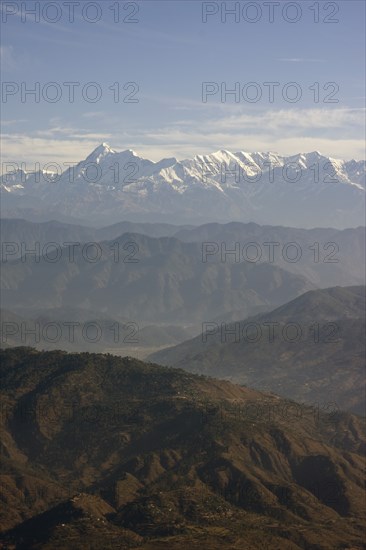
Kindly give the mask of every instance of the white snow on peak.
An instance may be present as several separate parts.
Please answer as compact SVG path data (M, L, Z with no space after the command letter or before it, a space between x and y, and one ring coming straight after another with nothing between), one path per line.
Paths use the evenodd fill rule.
M115 152L109 145L108 143L104 142L96 148L94 152L99 151L97 152L113 153Z

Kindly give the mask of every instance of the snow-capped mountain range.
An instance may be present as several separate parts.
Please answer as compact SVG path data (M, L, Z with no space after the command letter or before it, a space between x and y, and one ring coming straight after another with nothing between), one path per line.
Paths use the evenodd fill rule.
M272 152L262 153L232 152L225 150L180 161L175 158L165 158L157 162L144 159L131 150L117 152L104 142L84 160L58 174L44 171L28 172L19 169L2 175L0 181L3 216L48 216L72 219L95 224L111 223L125 219L193 223L239 221L300 227L331 226L339 228L352 227L365 224L365 196L366 162L352 160L348 162L327 157L318 152L302 153L287 157Z

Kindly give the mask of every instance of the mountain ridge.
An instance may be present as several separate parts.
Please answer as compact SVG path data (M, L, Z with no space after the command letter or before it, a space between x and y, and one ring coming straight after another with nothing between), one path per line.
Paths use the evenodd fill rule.
M224 547L253 550L316 548L320 550L340 550L348 545L361 550L364 512L362 484L365 435L363 423L358 417L339 411L330 413L247 388L134 359L87 353L40 352L24 347L1 351L1 394L5 404L0 421L2 484L1 527L0 544L25 550L75 548L138 548L159 550L166 545L175 550L204 547L216 550Z
M44 213L45 207L62 215L82 220L93 217L99 222L118 221L121 215L153 221L177 221L191 224L193 220L205 223L213 219L224 222L240 219L262 223L311 226L332 226L341 228L364 224L364 210L366 161L345 161L324 156L316 152L287 156L271 153L234 153L224 150L179 161L173 157L154 162L139 156L132 150L117 152L103 143L76 165L51 175L44 172L26 173L21 170L1 175L0 188L3 201L3 212L20 212L32 208ZM83 205L88 204L88 212L83 216Z
M365 327L365 285L312 290L265 314L261 313L243 320L223 323L217 318L215 322L203 324L201 334L192 339L172 347L151 354L148 359L166 365L182 368L192 372L214 376L251 387L264 389L299 401L324 403L330 398L339 408L365 415L365 383L364 374L366 354L364 341Z

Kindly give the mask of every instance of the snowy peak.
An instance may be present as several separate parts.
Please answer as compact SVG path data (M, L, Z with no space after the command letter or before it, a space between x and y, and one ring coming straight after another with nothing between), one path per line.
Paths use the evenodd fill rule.
M350 227L364 224L366 161L346 161L325 156L318 151L287 156L272 152L231 152L224 149L182 160L164 158L156 162L140 157L131 149L117 151L104 141L84 159L61 174L29 173L19 171L0 177L1 198L8 203L7 209L13 214L15 208L44 208L72 218L91 217L102 224L117 222L126 217L131 220L137 216L159 221L163 219L176 223L203 223L215 220L225 222L242 220L265 224L305 227L311 226Z
M186 190L192 186L205 188L210 187L223 190L231 186L237 187L239 178L244 191L245 185L254 181L264 183L264 175L274 171L277 182L282 180L294 170L301 171L302 184L321 177L325 182L365 186L366 165L364 161L345 161L324 156L318 151L298 154L286 157L273 152L248 152L242 151L234 153L224 149L180 161L173 157L154 162L143 158L130 149L119 152L111 148L108 143L103 142L73 168L66 171L57 179L62 183L73 181L86 182L92 185L112 185L127 182L130 190L136 184L141 191L141 185L151 184L155 188L157 184L169 183L171 185L178 184L181 192L183 183ZM11 174L6 174L1 179L1 183L14 191L28 182L50 180L49 176L42 174L27 174L19 170ZM72 169L72 178L69 177Z
M94 162L98 163L109 154L113 154L116 152L106 143L102 143L93 151L90 154L86 159L87 162Z

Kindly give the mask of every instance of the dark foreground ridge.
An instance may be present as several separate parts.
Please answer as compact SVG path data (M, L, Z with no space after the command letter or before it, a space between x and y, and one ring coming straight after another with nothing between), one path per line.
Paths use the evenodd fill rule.
M317 409L243 387L126 357L86 353L74 354L58 351L40 352L30 348L11 348L0 352L2 409L1 422L1 548L31 549L132 548L155 549L316 549L363 549L364 492L363 481L364 425L359 417L341 412L326 414Z

